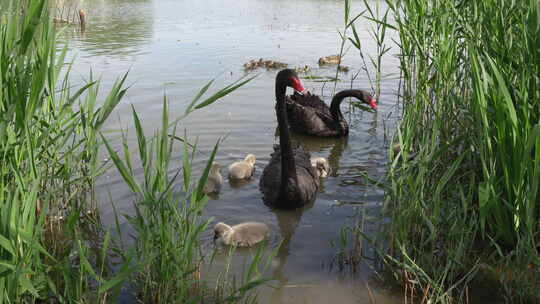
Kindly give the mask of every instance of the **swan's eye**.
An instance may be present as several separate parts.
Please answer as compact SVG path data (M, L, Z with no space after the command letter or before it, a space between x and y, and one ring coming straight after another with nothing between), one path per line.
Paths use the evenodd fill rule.
M293 89L301 93L302 92L305 90L300 81L297 77L293 77L291 78L290 78L292 85Z

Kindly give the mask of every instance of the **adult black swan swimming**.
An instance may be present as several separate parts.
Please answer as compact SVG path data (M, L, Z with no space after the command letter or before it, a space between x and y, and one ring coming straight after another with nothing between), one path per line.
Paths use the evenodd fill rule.
M320 185L320 181L315 170L311 165L309 152L300 147L292 148L290 138L290 131L288 125L286 106L286 88L291 87L297 91L303 92L304 90L296 73L292 70L288 69L284 69L277 74L275 86L276 96L276 113L280 132L279 133L280 145L275 146L270 161L263 171L259 185L263 195L263 199L266 204L272 207L284 209L292 209L301 207L313 201Z
M348 124L341 113L340 106L341 102L347 97L354 97L367 104L374 110L377 106L376 101L368 92L361 90L343 90L335 95L329 108L318 96L307 92L302 94L294 93L287 101L287 115L290 121L290 128L296 132L321 137L340 136L344 136L348 135L349 129Z

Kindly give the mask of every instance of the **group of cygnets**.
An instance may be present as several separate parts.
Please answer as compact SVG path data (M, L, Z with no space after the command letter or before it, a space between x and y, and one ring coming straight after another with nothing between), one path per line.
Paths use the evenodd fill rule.
M257 60L251 60L243 65L243 66L246 71L250 71L259 68L265 68L268 70L275 69L284 68L288 66L288 64L281 62L273 60L264 60L261 58ZM318 61L319 66L335 65L339 65L337 69L341 72L349 72L349 67L342 65L340 65L342 57L339 55L329 55L331 56L320 57ZM293 69L299 73L307 73L312 69L307 65L301 67L297 67Z
M230 165L228 169L229 173L228 175L230 180L237 181L250 179L255 169L256 156L252 154L248 154L242 161L237 161ZM223 182L223 178L220 173L221 165L217 163L213 163L211 167L207 181L202 191L206 194L218 193L220 190Z
M274 145L274 151L269 162L263 170L259 183L259 188L263 195L263 201L272 208L287 209L299 208L314 201L317 193L320 188L320 179L326 177L329 172L328 161L322 157L311 157L310 153L301 146L292 144L290 137L290 129L296 132L319 137L330 137L347 136L349 130L347 121L343 117L340 108L341 102L347 97L355 97L375 110L377 106L376 100L367 92L360 90L345 90L338 93L333 97L330 107L319 97L306 91L302 85L298 76L293 69L283 69L277 74L275 86L276 98L276 110L279 132L279 145ZM255 222L247 222L232 226L219 222L214 227L214 239L225 245L242 247L251 246L265 239L269 230L266 224ZM246 180L251 178L255 169L256 157L252 154L248 154L244 160L232 163L228 168L228 176L231 181ZM219 171L221 166L214 162L203 191L208 194L219 192L223 179ZM290 96L285 95L287 86L293 88L295 92Z
M256 222L246 222L231 227L225 223L219 222L214 226L214 239L225 245L241 247L249 247L264 240L269 230L267 224ZM255 169L256 156L252 154L248 154L243 160L232 163L228 168L228 176L230 181L240 181L249 180L252 176ZM223 182L223 178L220 172L221 166L217 163L213 163L206 183L203 189L204 193L209 194L216 193L220 191ZM330 168L327 159L323 157L311 157L311 165L316 171L317 177L322 178L327 177Z
M232 163L228 168L228 178L232 181L240 181L249 180L252 176L255 169L256 156L252 154L248 154L243 160ZM207 181L202 191L206 194L211 194L219 192L223 183L223 178L220 172L221 166L219 163L213 163L211 167ZM330 168L327 159L323 157L310 157L311 165L316 171L318 177L323 178L327 177Z

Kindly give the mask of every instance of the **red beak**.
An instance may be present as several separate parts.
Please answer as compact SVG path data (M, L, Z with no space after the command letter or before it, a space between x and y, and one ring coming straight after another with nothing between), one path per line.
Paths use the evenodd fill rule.
M305 90L305 89L302 85L299 79L295 77L293 77L292 79L291 77L292 85L293 89L299 92L299 93L303 93Z
M373 109L376 110L377 108L377 104L375 99L371 99L369 102L369 106Z

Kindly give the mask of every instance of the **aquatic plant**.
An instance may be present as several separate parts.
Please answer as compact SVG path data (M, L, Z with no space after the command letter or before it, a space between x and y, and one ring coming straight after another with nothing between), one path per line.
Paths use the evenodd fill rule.
M395 153L390 150L388 209L392 219L389 230L392 247L387 261L396 268L396 276L405 283L408 291L414 292L424 301L440 303L457 302L469 298L471 283L488 276L501 284L492 283L512 302L537 301L540 284L539 234L540 132L539 118L540 82L540 5L538 1L455 1L451 0L419 1L387 1L396 23L387 26L398 30L403 90L403 118L395 138L401 149ZM500 275L501 269L515 268L511 276Z
M131 264L137 269L131 281L139 299L143 302L162 303L198 303L210 296L201 279L201 267L204 257L201 252L200 243L201 234L213 219L202 220L201 216L208 199L204 192L204 188L210 173L219 142L214 146L202 175L196 183L192 183L193 177L191 163L197 148L196 144L191 144L186 135L180 137L176 135L177 123L169 124L167 101L164 97L161 130L156 131L152 138L148 139L144 133L138 114L133 107L132 114L137 138L138 156L143 168L142 182L137 180L127 141L127 135L122 136L123 160L105 139L106 146L111 158L127 185L137 197L134 202L135 216L129 216L128 219L135 232L134 246L129 248L134 253L123 257L125 264ZM178 141L182 141L182 168L174 169L170 161L173 157L174 145ZM259 276L254 276L238 288L243 290L246 295L249 290L266 281ZM212 97L193 106L197 108L202 108L218 100ZM177 189L180 175L182 179L182 191L179 195ZM202 96L207 88L203 88L198 96ZM172 175L168 172L177 172Z
M127 185L141 198L135 202L137 214L129 219L137 233L131 247L122 238L118 217L116 230L101 225L93 190L95 179L109 167L98 158L104 140L100 132L107 119L126 92L124 85L127 74L120 78L103 98L98 98L99 86L92 78L75 91L69 81L71 65L66 63L67 49L56 46L56 33L51 25L47 0L3 2L0 14L0 303L25 303L58 301L63 303L86 302L98 303L115 302L124 286L136 286L131 291L143 299L166 303L200 299L205 289L198 282L198 267L201 260L198 244L200 233L207 223L198 220L206 198L201 192L208 170L194 187L191 183L191 148L185 144L182 169L186 196L175 197L171 189L175 176L169 177L172 141L177 138L172 131L180 118L169 124L167 108L164 102L162 128L153 138L146 139L137 115L133 112L141 161L145 179L140 185L134 177L130 154L124 140L124 162L106 141L105 144ZM201 100L212 82L204 86L187 108L185 115L210 104L248 82L244 78ZM256 270L260 259L254 258L251 275L229 294L236 299L249 296L250 289L265 281Z
M96 272L87 268L89 250L85 242L87 230L95 228L92 223L95 218L93 199L90 193L95 177L103 170L97 156L98 147L97 133L124 93L123 84L125 77L119 80L105 99L97 106L97 83L92 81L73 92L68 80L70 68L64 69L67 49L57 48L54 33L50 26L46 1L10 1L2 12L0 18L0 197L0 255L1 259L0 302L30 302L55 298L64 301L82 296L83 290L92 284L92 274ZM96 259L97 273L102 274L103 282L109 277L104 271L102 259Z
M363 0L363 4L366 9L359 13L353 16L351 10L351 0L344 1L344 26L343 30L339 32L341 39L340 49L338 57L341 58L345 55L345 48L347 43L351 43L358 52L363 64L357 72L351 77L353 82L361 73L366 76L371 84L376 99L380 99L382 74L382 61L384 57L391 49L386 43L386 38L387 30L392 28L388 22L388 18L390 10L381 11L381 4L377 1L373 3ZM355 22L361 17L373 22L374 26L368 30L371 38L376 41L376 51L375 56L368 54L366 56ZM336 69L336 79L338 78L338 74L342 69L341 60ZM371 69L375 69L375 76L372 75ZM349 31L352 31L352 36L349 36ZM365 107L359 107L365 110Z

